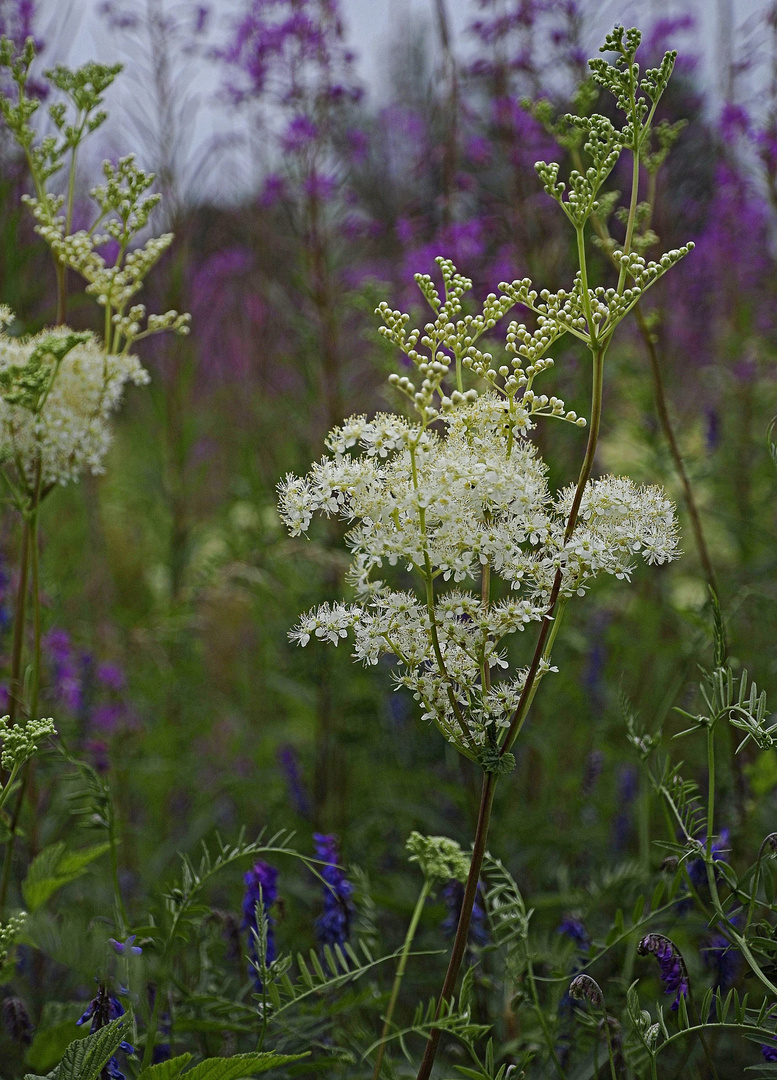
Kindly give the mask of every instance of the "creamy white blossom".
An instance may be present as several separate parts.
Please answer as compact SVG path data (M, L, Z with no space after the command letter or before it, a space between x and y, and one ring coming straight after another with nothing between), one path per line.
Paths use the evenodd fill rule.
M627 478L607 477L588 483L576 528L566 543L564 539L574 488L552 494L536 444L517 432L503 399L489 391L464 398L439 414L435 431L422 419L415 423L397 415L355 416L333 431L327 439L328 454L304 477L287 476L280 486L280 513L293 536L306 531L315 513L339 517L351 526L346 538L353 556L349 579L356 592L356 603L323 605L303 616L290 638L305 646L313 638L338 644L351 634L354 657L371 666L386 654L398 659L397 682L409 688L421 704L424 718L434 721L451 742L483 745L490 732L508 726L524 685L526 672L507 674L506 638L544 616L556 571L562 569L561 597L582 593L600 573L628 579L637 555L650 564L668 561L678 554L674 506L658 487L640 487ZM480 584L484 567L510 585L507 597L495 603L463 586ZM393 589L384 577L411 571L419 591Z
M111 441L110 416L119 406L126 384L145 385L149 380L148 374L134 355L108 355L91 334L76 334L61 326L27 338L11 337L0 328L0 452L7 461L13 462L29 484L33 485L39 460L42 488L75 480L85 471L102 472L104 458ZM31 401L24 391L31 382L36 387ZM0 324L9 320L0 316Z

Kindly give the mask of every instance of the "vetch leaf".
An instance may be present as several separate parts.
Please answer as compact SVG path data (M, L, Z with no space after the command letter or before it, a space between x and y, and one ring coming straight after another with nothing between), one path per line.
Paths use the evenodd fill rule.
M22 893L27 910L34 911L40 907L60 888L83 875L92 862L107 852L111 846L106 842L80 851L67 851L64 843L60 842L44 849L33 861L22 885Z

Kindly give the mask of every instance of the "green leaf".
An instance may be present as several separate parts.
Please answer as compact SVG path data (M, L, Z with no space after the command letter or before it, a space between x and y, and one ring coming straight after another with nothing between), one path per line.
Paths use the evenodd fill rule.
M132 1015L128 1013L88 1037L71 1043L66 1050L61 1062L50 1076L52 1080L97 1080L101 1071L129 1033L132 1026ZM35 1076L28 1073L24 1080L40 1080Z
M651 899L650 908L651 913L659 907L665 891L665 882L660 879L656 886Z
M291 1055L283 1055L272 1052L243 1054L227 1058L214 1058L204 1061L185 1073L183 1080L241 1080L245 1077L252 1077L295 1061L307 1056L307 1054Z
M73 1042L74 1020L70 1019L58 1023L37 1032L32 1043L27 1051L25 1063L28 1067L39 1072L44 1073L52 1069L61 1059L68 1046ZM83 1029L82 1037L86 1038L88 1034L88 1029Z
M139 1075L138 1080L177 1080L184 1067L191 1061L192 1056L189 1052L176 1057L144 1069Z
M37 910L61 887L83 875L92 862L107 852L111 846L106 842L80 851L68 852L63 841L46 848L33 860L22 887L22 893L26 907L31 912Z

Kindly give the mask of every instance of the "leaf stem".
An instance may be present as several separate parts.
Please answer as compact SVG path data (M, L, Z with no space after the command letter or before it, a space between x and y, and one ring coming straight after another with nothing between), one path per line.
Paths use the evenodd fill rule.
M381 1040L373 1073L373 1080L379 1080L381 1068L386 1046L386 1042L405 971L409 954L417 929L425 903L431 891L430 882L424 881L409 924L395 976L380 1038Z

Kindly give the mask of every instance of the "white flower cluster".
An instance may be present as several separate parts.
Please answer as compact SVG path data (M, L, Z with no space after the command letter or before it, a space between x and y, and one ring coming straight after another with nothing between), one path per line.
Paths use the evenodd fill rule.
M168 330L181 334L189 333L190 316L173 310L147 316L144 305L134 303L127 312L127 306L143 286L144 279L171 245L174 235L168 232L136 245L137 238L147 226L152 212L162 196L148 193L155 177L136 166L134 155L127 155L114 166L109 160L102 165L106 183L95 187L91 193L101 212L92 229L68 233L66 214L61 213L65 198L47 193L41 198L22 196L36 219L36 230L49 246L57 261L79 273L87 282L86 291L101 307L110 309L114 332L113 351L118 353L122 336L127 345L146 336ZM111 266L99 251L110 242L117 243L120 252ZM97 232L98 224L105 231Z
M546 468L533 443L516 432L515 406L493 391L462 395L440 416L439 431L396 415L355 416L329 434L328 453L304 478L289 476L280 484L280 512L293 536L306 531L315 512L338 516L352 524L347 539L354 556L349 578L359 598L355 604L325 605L305 615L290 636L304 646L313 637L336 644L354 631L354 656L369 665L388 653L399 661L398 682L409 687L446 736L457 744L483 745L498 728L507 726L524 684L526 672L496 680L507 667L505 637L542 618L558 567L562 570L562 597L580 593L601 572L628 579L636 554L653 564L668 561L678 553L674 506L657 487L639 487L626 478L607 477L590 483L583 499L579 523L568 543L563 540L574 489L551 495ZM510 585L508 597L492 604L489 596L456 588L464 582L481 583L484 568ZM396 590L376 575L391 568L416 574L419 591Z
M9 714L0 719L0 739L2 739L2 754L0 761L3 769L9 772L15 767L19 768L37 752L39 742L55 736L57 732L52 718L30 719L22 724L11 724Z
M149 381L148 374L135 356L106 354L98 341L90 334L75 335L64 326L45 331L31 338L15 338L2 331L10 319L6 310L0 316L0 456L13 463L28 485L33 485L40 460L42 488L75 480L86 470L99 474L111 438L108 420L120 403L126 382L143 385ZM34 407L24 400L18 388L35 383ZM69 339L75 342L67 349Z

